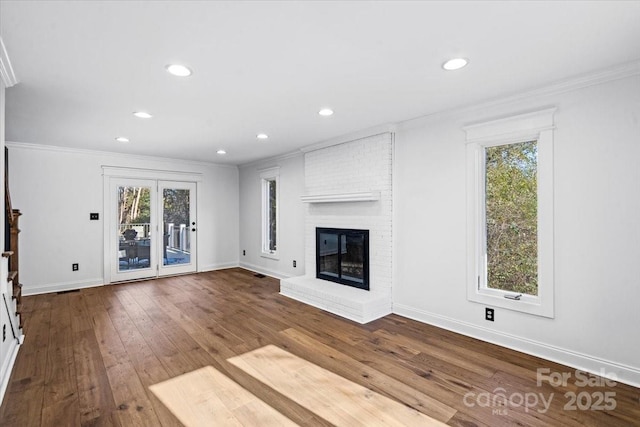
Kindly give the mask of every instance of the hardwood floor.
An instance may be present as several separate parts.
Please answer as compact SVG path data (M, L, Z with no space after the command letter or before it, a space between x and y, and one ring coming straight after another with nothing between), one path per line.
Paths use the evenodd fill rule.
M327 371L355 384L451 426L640 426L640 390L623 384L604 387L577 387L573 369L393 315L362 326L279 295L277 279L256 277L246 270L232 269L207 273L87 289L76 292L23 297L26 339L20 351L0 413L0 426L180 426L180 422L148 387L209 366L213 368L298 425L332 425L324 411L313 407L300 393L292 392L285 381L273 382L261 375L252 375L227 360L270 345L294 355L297 364L308 362L322 369L314 373ZM537 368L549 368L551 373L571 373L567 386L554 387L545 382L537 386ZM606 392L612 393L615 410L579 410L608 403L596 397ZM567 393L582 394L573 406Z

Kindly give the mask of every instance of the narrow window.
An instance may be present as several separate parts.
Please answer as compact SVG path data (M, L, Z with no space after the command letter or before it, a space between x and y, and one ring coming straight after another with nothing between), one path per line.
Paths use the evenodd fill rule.
M553 231L554 213L553 154L554 108L543 110L472 125L465 127L467 147L467 254L467 298L474 302L546 317L554 317L554 235Z
M276 251L277 234L277 225L276 221L277 207L277 186L275 178L270 180L266 180L266 186L265 184L266 193L265 198L267 215L266 216L266 222L265 226L267 231L266 236L267 238L264 246L266 251L273 253Z
M261 173L262 191L262 246L261 251L263 256L277 259L278 214L278 195L279 191L278 184L278 168L272 168Z
M537 141L527 142L489 147L485 147L485 222L486 284L488 288L536 296L538 292L537 254L538 250L537 239Z

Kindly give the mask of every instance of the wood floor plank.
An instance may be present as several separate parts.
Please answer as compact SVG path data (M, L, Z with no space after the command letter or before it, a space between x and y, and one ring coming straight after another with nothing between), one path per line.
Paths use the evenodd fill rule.
M80 415L80 422L82 426L120 426L118 419L115 415L116 407L113 395L104 364L94 332L90 330L74 331L74 360L76 368L78 395L78 411Z
M71 328L73 333L79 333L83 331L93 331L93 321L87 305L86 294L82 292L78 292L69 294L69 298L71 315Z
M46 366L49 348L49 333L51 321L51 296L47 295L34 296L34 307L30 321L25 325L26 329L25 343L19 352L12 375L11 381L14 386L8 388L0 414L0 425L33 426L41 426Z
M133 367L137 373L143 386L148 389L152 385L168 380L171 376L166 370L146 342L143 336L134 324L126 311L117 298L113 298L108 301L103 300L110 318L115 328L118 333ZM174 426L179 427L181 424L173 414L157 398L153 393L146 393L149 399L159 420L163 426Z
M77 425L81 422L79 412L72 409L78 405L76 365L74 359L72 328L68 294L55 295L52 301L51 317L56 320L51 322L49 334L51 343L47 355L43 402L43 410L42 419L44 425Z
M313 358L313 354L324 356L324 361L317 363L327 367L327 359L334 362L330 364L332 371L350 380L361 384L373 390L392 397L410 407L440 421L447 422L458 411L428 396L385 374L357 361L343 353L317 341L294 328L290 328L280 333L306 348L304 355L308 358Z
M0 411L0 425L13 427L55 425L106 426L180 426L175 415L148 387L208 366L295 423L306 426L329 426L333 423L299 403L320 378L315 370L299 370L303 390L284 395L226 360L272 345L351 383L453 426L571 426L640 426L640 389L621 384L609 387L579 388L572 382L556 388L536 383L536 368L545 367L554 372L576 373L574 369L395 315L361 325L279 295L278 279L255 277L253 272L237 268L204 273L86 289L70 293L23 297L25 342L21 345ZM507 394L539 393L556 396L545 413L514 406L482 407L464 401L468 394L488 393L490 399L502 391ZM565 392L615 392L616 408L612 410L565 410ZM317 407L339 410L341 421L351 423L358 418L344 409L355 402L353 395L334 402L335 396L328 395L317 398ZM261 423L259 403L248 402L236 408L235 419L255 426Z
M180 349L176 347L173 343L137 303L131 295L123 291L118 291L117 294L120 301L127 312L132 322L142 335L144 344L148 346L170 376L176 376L196 369L202 367L200 364L194 363L186 357Z
M179 325L174 322L146 295L132 288L125 291L118 292L118 297L128 311L132 319L145 337L146 341L163 363L168 372L172 375L179 375L211 364L212 360L208 353L197 344Z
M441 422L359 385L272 345L232 358L228 361L246 372L305 407L338 426L367 426L374 425L401 426L443 426Z
M384 330L376 330L373 335L376 336L370 340L371 343L379 346L397 354L404 352L410 354L410 358L421 353L443 360L447 360L454 365L477 374L484 377L489 378L495 374L496 370L495 368L478 363L479 355L472 354L471 357L451 357L456 354L439 347L408 338L401 335L393 335Z
M133 425L140 426L156 426L160 424L152 405L133 365L130 361L117 332L105 310L100 310L96 303L96 312L93 316L94 326L99 349L105 364L106 372L117 409L116 416L123 426Z

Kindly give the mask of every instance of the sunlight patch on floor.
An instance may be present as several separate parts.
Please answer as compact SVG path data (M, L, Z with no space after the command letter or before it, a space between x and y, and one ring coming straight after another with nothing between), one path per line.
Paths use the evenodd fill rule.
M446 426L439 421L316 365L273 345L269 345L226 360L246 373L321 418L337 426ZM227 426L295 426L296 424L219 371L212 367L208 366L154 385L149 388L186 427L195 427L216 425Z
M293 422L223 374L212 367L208 366L148 387L159 399L186 427L215 426L297 426Z

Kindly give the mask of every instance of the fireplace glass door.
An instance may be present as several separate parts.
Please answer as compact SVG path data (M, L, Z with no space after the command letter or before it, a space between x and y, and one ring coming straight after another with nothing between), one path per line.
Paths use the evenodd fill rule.
M369 290L368 255L368 230L316 228L316 276L321 279L328 280L346 285Z

